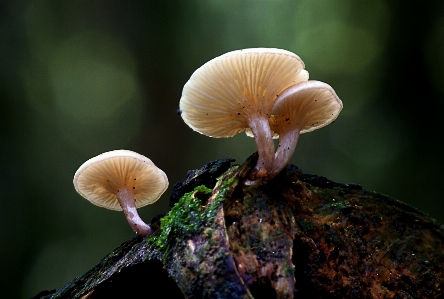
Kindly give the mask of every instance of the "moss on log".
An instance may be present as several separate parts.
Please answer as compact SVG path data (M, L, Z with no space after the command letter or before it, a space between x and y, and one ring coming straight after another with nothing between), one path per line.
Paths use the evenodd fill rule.
M136 237L124 243L107 256L95 267L58 290L43 291L33 298L131 298L144 293L149 297L154 287L165 298L415 298L444 298L444 229L442 225L410 206L384 195L368 191L357 185L335 183L323 177L303 174L296 166L290 165L271 181L256 188L243 185L257 157L254 155L241 165L232 165L233 159L223 159L207 163L202 169L188 172L186 180L176 184L170 199L171 207L170 212L151 220L155 233L146 239Z

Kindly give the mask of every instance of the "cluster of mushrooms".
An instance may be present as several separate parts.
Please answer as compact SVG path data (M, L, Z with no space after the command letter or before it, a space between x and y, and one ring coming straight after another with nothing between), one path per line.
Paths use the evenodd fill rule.
M275 177L289 162L293 154L300 134L312 131L327 125L334 121L344 106L333 89L328 84L318 81L310 80L302 60L295 54L286 50L270 48L253 48L229 52L210 60L194 72L184 87L179 106L183 120L194 130L205 135L218 138L231 137L245 130L249 137L254 137L258 152L258 160L251 177L246 183L252 185L258 185ZM107 152L86 161L77 171L74 177L74 185L77 192L95 205L114 210L123 211L132 229L140 236L149 236L152 232L152 228L140 218L136 209L158 200L168 187L168 179L164 172L145 156L125 149ZM279 138L278 147L275 151L273 138Z
M257 184L275 177L289 162L293 154L300 134L312 131L325 126L334 121L344 106L333 89L328 84L318 81L310 80L302 60L295 54L286 50L269 48L253 48L242 50L232 51L211 60L195 71L184 87L180 104L182 118L194 130L210 137L231 137L245 130L248 136L254 137L258 152L258 158L251 184ZM278 148L275 153L273 138L279 138Z

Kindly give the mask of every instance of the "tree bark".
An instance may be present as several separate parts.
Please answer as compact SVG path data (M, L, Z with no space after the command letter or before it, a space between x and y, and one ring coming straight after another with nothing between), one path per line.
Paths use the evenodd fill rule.
M289 165L271 181L257 187L244 185L258 158L254 155L240 165L232 165L233 159L223 159L207 163L202 169L188 172L186 180L176 184L170 199L171 207L169 212L152 220L153 236L146 238L136 237L124 243L108 255L94 268L57 290L43 291L33 298L118 298L153 297L153 293L161 293L164 298L397 298L444 298L444 226L408 205L387 196L364 190L360 185L335 183L323 177L303 174L295 165Z

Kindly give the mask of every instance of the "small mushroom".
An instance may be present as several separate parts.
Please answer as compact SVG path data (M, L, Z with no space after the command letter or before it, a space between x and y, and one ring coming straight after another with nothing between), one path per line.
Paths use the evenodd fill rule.
M279 95L274 104L272 111L275 121L272 127L275 132L279 134L279 145L276 151L274 161L274 165L269 175L268 179L272 178L284 168L289 162L295 149L300 134L312 131L323 127L331 123L336 119L343 107L342 101L338 97L335 92L328 84L318 81L311 80L297 84L288 88Z
M129 150L113 150L115 151L106 152L90 159L82 164L75 174L73 182L76 190L81 196L98 206L117 211L124 211L125 216L132 229L140 236L149 236L152 232L152 228L140 218L137 212L137 208L153 203L158 200L168 187L168 180L166 175L162 170L155 166L151 160L144 156Z
M270 128L271 109L278 95L289 86L308 80L308 74L301 59L295 54L286 50L270 48L254 48L232 51L208 61L194 72L184 87L180 101L181 117L194 130L205 135L218 138L231 137L245 130L254 136L258 152L258 160L256 166L257 173L264 175L273 167L274 153L273 133Z

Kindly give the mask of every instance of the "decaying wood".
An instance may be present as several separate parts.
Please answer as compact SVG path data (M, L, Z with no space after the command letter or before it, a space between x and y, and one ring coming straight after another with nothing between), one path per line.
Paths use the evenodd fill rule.
M185 182L177 183L171 196L171 211L152 220L154 235L146 239L136 237L124 243L107 256L95 267L58 290L42 292L33 298L136 298L145 293L147 298L153 297L153 288L165 298L415 298L444 298L444 227L426 215L403 203L381 194L367 191L358 185L334 183L323 177L303 174L296 166L290 165L270 182L257 187L245 186L243 182L254 164L256 156L252 156L244 164L232 166L232 159L223 159L209 163L202 168L188 173Z

